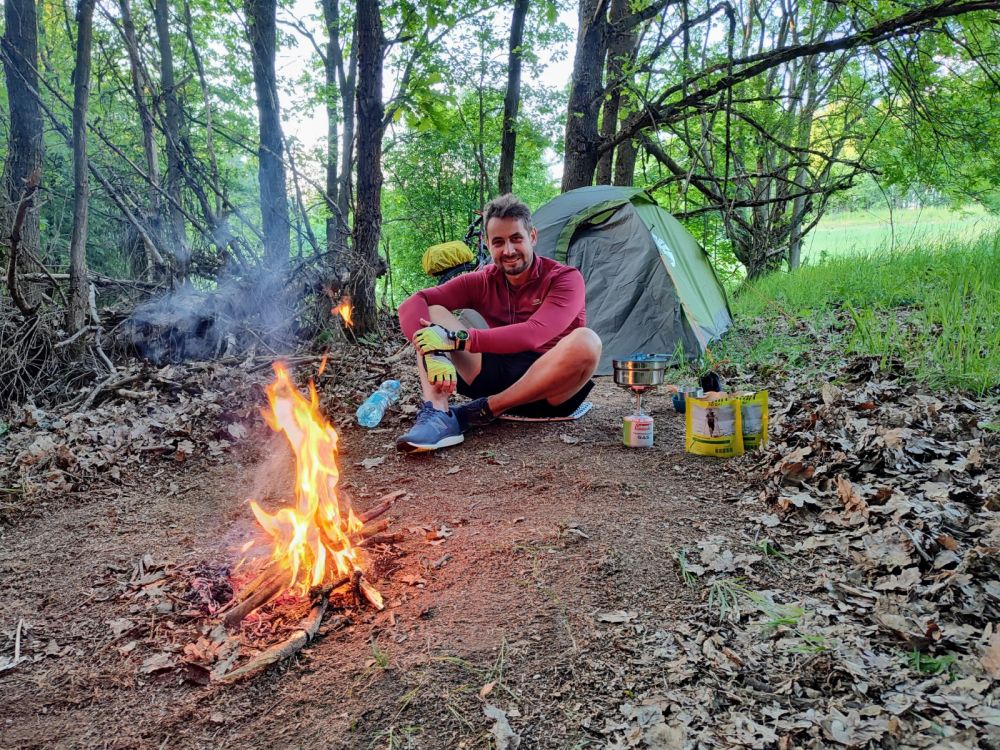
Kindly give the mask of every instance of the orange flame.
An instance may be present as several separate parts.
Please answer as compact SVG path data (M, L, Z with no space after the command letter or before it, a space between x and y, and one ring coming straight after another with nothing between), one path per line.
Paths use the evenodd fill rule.
M352 317L352 308L350 296L345 295L341 300L340 304L333 308L331 312L339 314L342 318L345 325L349 328L353 326Z
M288 587L304 594L310 587L347 575L361 566L361 553L351 542L350 535L364 526L347 504L339 501L335 489L340 476L336 463L338 435L319 410L319 399L314 384L310 382L308 400L297 390L285 366L275 363L276 380L266 388L271 411L261 410L269 426L277 432L283 432L295 454L295 507L283 507L273 514L266 513L255 501L251 501L251 508L259 524L271 537L273 544L272 558L288 569Z

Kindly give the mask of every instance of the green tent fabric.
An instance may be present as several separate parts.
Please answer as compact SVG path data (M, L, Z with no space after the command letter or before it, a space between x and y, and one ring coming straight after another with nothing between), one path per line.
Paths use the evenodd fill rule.
M604 348L597 375L612 374L611 359L622 359L635 352L675 354L682 351L686 357L695 357L731 326L731 315L725 293L703 249L681 224L644 191L637 188L595 186L569 191L551 200L532 214L538 234L536 253L579 268L586 283L588 325L600 335Z

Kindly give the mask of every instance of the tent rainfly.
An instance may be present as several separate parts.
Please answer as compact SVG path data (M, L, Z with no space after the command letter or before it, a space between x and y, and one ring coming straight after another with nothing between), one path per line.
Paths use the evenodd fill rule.
M611 359L624 359L635 352L698 356L731 325L731 315L725 293L704 250L683 226L642 189L625 187L593 186L562 193L532 214L538 237L535 253L579 268L586 283L587 324L600 335L604 348L597 375L609 375L612 371Z

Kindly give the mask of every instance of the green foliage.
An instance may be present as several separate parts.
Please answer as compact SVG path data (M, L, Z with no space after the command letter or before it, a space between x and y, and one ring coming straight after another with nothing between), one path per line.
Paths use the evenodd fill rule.
M885 185L905 190L931 188L955 208L975 201L994 213L1000 211L1000 157L993 146L1000 133L1000 113L995 104L997 89L995 74L989 67L1000 51L1000 41L986 18L973 14L949 21L951 39L939 34L923 35L916 40L906 61L894 59L888 71L894 84L909 77L909 85L898 87L899 95L873 109L872 117L889 116L869 157L880 167ZM974 62L971 56L973 52L982 60L982 66Z
M695 588L697 585L697 579L693 572L689 571L689 564L687 558L686 550L683 548L674 553L674 559L677 563L680 575L684 585L690 588Z
M776 273L743 287L733 302L738 329L713 350L716 357L756 363L783 350L788 367L803 366L814 343L804 337L795 337L776 331L750 344L739 333L740 321L784 318L793 331L797 319L823 330L823 336L838 341L849 351L877 356L886 364L893 358L903 363L905 378L934 386L960 388L980 395L1000 384L1000 234L990 234L971 241L954 240L900 253L877 252L833 259L789 273Z
M384 160L386 180L383 196L383 245L388 248L392 265L394 302L399 302L414 291L432 284L433 280L423 273L420 262L424 249L433 244L463 238L475 214L496 193L496 177L499 167L503 94L502 89L488 89L481 92L468 92L453 102L442 96L429 113L410 117L410 126L391 135L387 142ZM544 151L551 144L529 118L520 118L514 178L514 189L531 207L537 207L558 192L549 176Z

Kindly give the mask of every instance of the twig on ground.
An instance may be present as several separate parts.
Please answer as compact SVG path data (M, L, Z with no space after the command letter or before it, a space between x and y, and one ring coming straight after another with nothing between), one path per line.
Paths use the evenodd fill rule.
M406 490L398 490L381 497L373 507L359 514L358 517L363 523L367 523L387 512L398 499L407 494Z
M116 381L114 379L117 373L113 373L97 385L84 400L80 406L76 408L76 403L77 399L71 402L68 407L71 410L84 411L90 407L99 394L106 390L114 390L126 384L139 380L143 377L142 373L136 374L122 378Z
M316 634L328 606L329 596L336 584L323 587L308 614L300 623L298 628L285 640L267 649L244 665L222 678L220 682L229 684L252 674L268 666L295 654L305 646ZM349 620L344 616L335 622L335 626L343 626Z
M23 618L20 618L17 625L15 633L14 655L12 660L0 666L0 672L1 672L15 668L21 661L20 651L21 633L23 625Z
M385 360L387 364L394 364L404 359L412 351L412 346L410 342L407 342Z
M284 357L286 358L277 357L277 359L283 362L290 367L303 364L310 364L322 360L323 355L304 355L296 357ZM254 372L268 368L276 360L276 356L265 356L255 358L262 360L248 369L249 372Z
M83 326L79 330L69 337L54 344L54 348L57 349L67 346L75 341L79 338L87 333L91 330L91 326Z
M20 618L16 629L15 638L15 647L14 660L13 664L17 664L20 659L20 655L21 635L23 624L23 618Z

